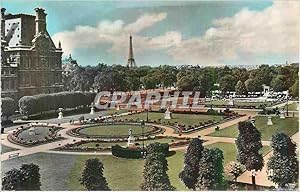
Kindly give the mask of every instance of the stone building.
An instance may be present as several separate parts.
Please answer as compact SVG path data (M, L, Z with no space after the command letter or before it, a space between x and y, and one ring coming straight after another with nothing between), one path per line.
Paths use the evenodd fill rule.
M49 93L61 91L63 87L62 82L62 68L61 61L62 51L60 42L57 49L47 31L46 14L42 8L35 8L35 16L23 14L5 14L5 8L1 8L1 97L11 97L17 99L26 95L34 95L42 93Z

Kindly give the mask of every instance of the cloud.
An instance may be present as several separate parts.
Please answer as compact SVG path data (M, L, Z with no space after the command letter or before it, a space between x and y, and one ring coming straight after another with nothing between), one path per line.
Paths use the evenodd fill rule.
M57 45L60 40L62 43L62 48L65 54L71 53L74 49L79 48L93 48L97 47L102 44L108 44L112 46L106 51L111 54L120 55L124 56L128 54L129 34L133 35L133 37L135 52L140 52L144 50L151 49L170 48L168 47L176 46L180 43L181 39L181 33L174 31L170 31L160 36L152 37L147 37L139 35L139 33L146 29L151 27L157 23L162 21L167 17L167 13L162 13L148 14L146 13L138 18L135 22L126 25L123 20L109 21L107 20L99 22L97 26L82 26L80 25L76 26L74 30L70 31L66 31L60 32L54 35L53 40Z
M218 19L213 22L213 27L209 28L202 36L189 39L183 41L177 46L168 50L168 54L178 61L190 64L216 65L221 64L225 61L243 60L243 56L245 56L249 59L248 63L260 56L267 55L274 55L278 54L292 56L294 57L298 55L299 49L299 14L300 4L296 1L275 1L273 5L261 11L255 11L244 8L232 17Z

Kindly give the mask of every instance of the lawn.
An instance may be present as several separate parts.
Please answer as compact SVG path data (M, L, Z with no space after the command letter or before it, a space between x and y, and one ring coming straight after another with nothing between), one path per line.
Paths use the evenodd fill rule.
M288 105L288 110L291 111L298 111L297 107L298 103L295 102ZM285 111L287 109L286 104L283 108L282 106L281 109L284 108Z
M267 117L265 116L256 116L255 119L255 124L257 129L261 132L262 136L262 140L271 140L272 135L277 132L282 132L290 136L297 132L299 124L298 123L298 118L289 118L281 119L278 117L272 117L273 126L268 126L267 123ZM233 125L229 127L221 130L220 131L216 131L208 135L210 136L223 137L227 137L236 138L238 134L238 132L237 125Z
M103 115L111 115L125 113L129 111L126 109L122 109L118 110L114 109L109 109L105 111Z
M112 156L93 156L99 158L104 165L104 174L107 179L109 186L112 190L140 190L140 185L143 179L142 176L144 161L142 160L127 159L119 158ZM181 170L183 166L183 160L184 152L176 152L176 154L172 156L167 158L169 167L168 173L170 178L171 183L175 186L177 190L187 190L181 182L178 177L178 175ZM85 161L92 156L78 156L70 172L68 186L69 190L84 190L84 188L79 184L78 180L83 169Z
M231 161L236 161L237 153L236 145L234 144L227 143L223 143L219 142L220 143L216 143L209 145L208 145L205 147L210 149L213 148L218 148L223 151L224 159L223 165L224 167ZM261 151L263 155L267 154L271 149L269 146L263 146L262 150ZM224 174L225 178L229 180L234 179Z
M153 112L149 112L149 120L153 120L158 121L159 119L163 122L171 122L175 123L175 122L187 125L195 125L205 121L211 120L222 121L223 119L223 117L222 116L212 115L188 114L184 114L172 113L172 118L173 119L169 120L164 119L164 113ZM136 120L138 119L142 119L146 120L147 116L147 114L145 113L141 113L139 114L135 114L126 116L118 117L119 118L124 120L125 119L129 120L131 119Z
M9 152L18 150L19 149L15 149L4 145L1 145L1 154L3 154Z
M29 141L31 140L34 141L46 139L44 138L47 137L49 138L48 134L49 132L50 127L35 127L34 129L34 133L36 134L31 135L29 129L27 129L21 132L18 136L19 138L23 138L23 140L28 142Z
M127 145L127 142L116 142L112 143L106 142L108 143L98 142L91 142L89 143L85 143L78 146L83 147L95 147L96 144L99 144L99 147L106 147L113 146L117 144L121 146ZM170 143L174 141L176 141L179 139L163 138L161 139L147 140L143 143L146 145L150 144L151 143L157 142L164 143ZM142 141L136 141L137 144L138 142L140 147L142 145Z
M137 125L121 125L115 124L117 125L111 125L97 126L93 126L82 129L80 129L79 133L90 135L129 135L129 129L132 129L132 133L135 134L140 134L142 133L142 129L141 126ZM151 128L146 126L145 128L144 126L144 131L145 133L150 131L151 129Z

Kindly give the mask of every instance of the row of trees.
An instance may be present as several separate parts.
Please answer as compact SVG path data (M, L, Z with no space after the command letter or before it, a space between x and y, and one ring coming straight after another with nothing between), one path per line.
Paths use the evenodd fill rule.
M183 66L179 67L171 66L166 66L152 67L146 66L131 68L119 65L108 66L102 63L95 66L87 66L83 67L73 63L63 64L64 71L63 80L65 89L69 91L74 90L87 91L91 89L100 91L115 90L125 91L138 90L142 87L150 89L162 86L163 87L176 85L179 90L200 91L205 96L210 94L210 91L218 89L225 93L229 91L235 91L241 94L245 94L248 92L257 92L262 91L262 84L269 85L275 91L282 91L289 90L293 96L298 96L298 73L299 69L298 64L293 64L285 66L275 66L261 65L258 69L247 70L244 68L215 67L197 67ZM214 85L219 83L220 87Z
M184 167L179 176L187 188L195 190L218 190L225 189L225 184L223 175L224 171L223 166L223 153L218 149L205 149L202 145L202 140L198 138L194 138L190 143L187 149L184 160ZM296 183L299 175L299 167L296 150L296 145L292 142L291 138L283 133L277 133L272 136L271 146L273 150L273 154L267 164L268 176L270 180L277 184L281 188L286 188L288 183ZM226 172L230 175L234 177L235 182L237 181L237 177L241 174L243 169L242 166L249 171L255 171L262 170L264 163L263 157L260 152L262 148L261 134L249 120L244 122L240 122L238 126L239 134L236 141L238 154L237 155L237 162L231 162L226 167ZM255 181L255 174L252 175L252 180L254 187L256 186Z
M38 113L46 111L56 110L59 108L74 108L76 107L90 105L93 100L94 102L95 94L96 93L86 92L58 92L60 93L43 94L31 96L26 96L22 97L19 101L19 109L21 114L25 115L29 115Z
M41 184L40 179L39 166L31 163L32 164L22 164L20 169L18 169L14 168L4 174L4 176L2 179L2 190L14 190L31 191L35 191L40 190Z

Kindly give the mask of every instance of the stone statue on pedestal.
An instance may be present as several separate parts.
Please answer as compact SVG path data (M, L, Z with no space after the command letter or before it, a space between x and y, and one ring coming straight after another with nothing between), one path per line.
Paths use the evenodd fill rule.
M63 117L63 111L62 113L63 108L58 108L59 112L58 115L58 119L62 119Z
M172 119L171 113L169 109L169 107L168 107L165 113L164 119Z
M285 119L285 114L283 113L285 113L283 108L280 112L280 119Z
M91 109L90 114L94 114L95 113L94 108L95 110L94 106L94 102L92 102L91 105Z
M267 125L273 125L272 118L273 117L269 116L268 117Z
M132 133L132 129L129 129L129 135L127 145L128 147L135 146L135 138Z

